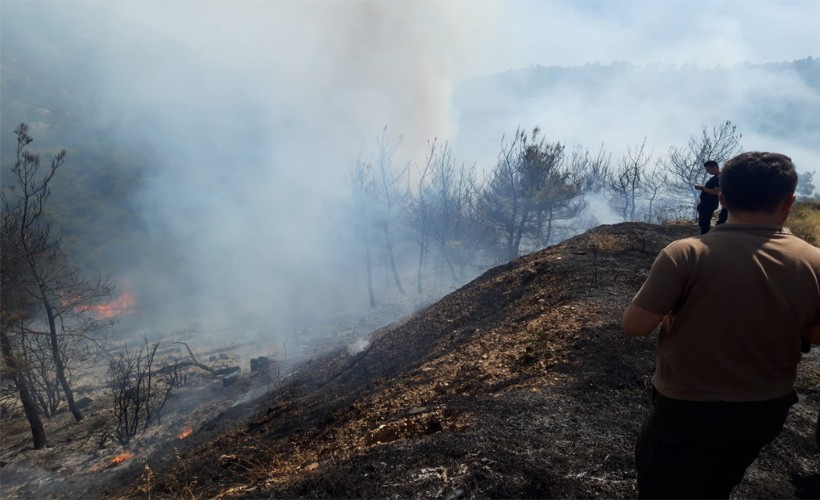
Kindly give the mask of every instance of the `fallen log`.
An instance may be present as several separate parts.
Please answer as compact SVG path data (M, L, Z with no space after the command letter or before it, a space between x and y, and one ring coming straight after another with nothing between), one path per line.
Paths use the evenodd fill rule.
M163 374L172 373L183 368L192 367L198 368L208 372L215 377L222 375L217 370L198 361L187 343L179 341L173 343L184 345L188 352L191 359L189 360L180 361L176 363L162 367L157 373Z
M225 367L214 370L214 374L226 376L236 372L240 372L241 370L242 369L238 366L228 366L230 367Z

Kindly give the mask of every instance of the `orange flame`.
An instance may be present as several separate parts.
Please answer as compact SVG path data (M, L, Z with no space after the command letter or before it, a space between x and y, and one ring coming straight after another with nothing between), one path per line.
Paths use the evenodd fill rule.
M192 429L191 427L187 427L176 437L181 440L187 438L192 433Z
M71 307L79 312L90 312L99 319L109 319L130 314L134 312L136 301L135 297L126 289L118 296L108 302L101 304L84 304L80 303L79 297L69 294L62 295L60 298L61 303L65 306Z
M101 319L108 319L132 313L136 302L135 298L129 291L123 291L119 296L104 304L80 306L76 309L80 311L90 311L96 316Z
M112 464L117 464L134 457L134 454L130 452L126 451L114 457L111 461Z

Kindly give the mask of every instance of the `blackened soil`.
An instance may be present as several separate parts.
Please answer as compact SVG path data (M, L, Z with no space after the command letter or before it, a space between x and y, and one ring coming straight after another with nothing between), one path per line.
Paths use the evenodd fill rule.
M150 461L144 473L125 476L101 494L112 497L227 497L440 498L619 498L636 496L632 445L649 407L648 382L654 363L654 338L628 339L622 335L619 317L641 284L657 252L671 240L696 234L696 227L627 223L600 227L565 242L498 267L399 324L372 333L370 347L355 356L340 350L308 364L276 395L213 422L175 454ZM819 454L814 433L820 399L820 371L817 351L803 358L798 379L799 403L793 408L783 434L763 451L733 495L740 498L820 498Z

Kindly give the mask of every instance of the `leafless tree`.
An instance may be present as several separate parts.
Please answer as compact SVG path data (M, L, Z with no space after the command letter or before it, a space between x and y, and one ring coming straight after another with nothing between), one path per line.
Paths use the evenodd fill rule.
M644 187L647 166L652 158L652 152L646 152L646 136L639 146L627 146L627 152L621 157L616 171L611 175L610 188L613 195L613 205L619 212L624 221L636 221L637 200Z
M377 224L383 234L386 253L395 285L402 296L406 296L398 270L396 262L392 233L395 220L402 215L400 211L404 208L407 197L406 192L402 190L403 182L407 174L407 167L396 168L393 162L393 155L403 140L401 135L395 145L387 142L387 126L385 126L382 134L377 140L377 174L379 189L378 193L381 206Z
M703 125L700 134L690 136L687 146L683 147L673 146L669 148L668 154L662 161L661 166L667 173L671 181L669 186L673 196L687 198L692 201L692 209L694 212L699 198L699 191L694 189L694 183L704 184L707 175L703 168L703 163L708 160L713 160L722 164L740 151L742 134L737 131L737 126L728 120L717 125L710 127Z
M646 213L646 219L648 223L658 219L655 214L656 204L661 196L667 191L669 182L667 173L662 169L657 167L647 172L643 177L641 189L643 198L647 201L648 205Z
M568 169L581 184L581 189L584 194L595 194L600 193L608 189L608 181L611 176L611 154L605 150L603 143L594 156L593 156L588 148L578 145L574 146L570 154Z
M433 174L433 167L439 153L440 148L436 139L429 143L428 153L423 166L419 168L418 179L415 192L411 191L408 208L409 224L414 230L419 250L416 281L416 291L419 296L423 294L423 273L430 244L431 236L432 205L431 195L429 191L430 179Z
M54 361L48 336L34 334L30 334L26 328L19 328L17 331L21 356L26 362L28 369L23 371L30 387L34 388L33 394L41 413L48 418L56 415L60 404L63 400L62 393ZM72 364L63 349L62 358L67 365Z
M0 315L0 350L2 354L2 377L6 380L10 379L15 388L32 432L33 448L42 449L47 443L45 430L33 396L33 392L25 375L25 366L20 366L23 362L13 348L11 338L13 334L10 327L18 320L14 314L10 314L5 311L8 302L3 301L4 310Z
M432 241L446 267L454 285L465 280L465 269L475 254L469 249L474 246L470 240L471 233L471 219L469 213L471 209L475 183L474 169L458 163L449 143L440 144L435 140L430 143L429 151L424 166L420 169L418 183L410 204L411 221L420 249L417 289L421 294L420 286L424 257Z
M409 192L407 184L408 167L396 168L393 162L393 156L402 140L401 136L395 144L389 144L387 137L387 126L376 140L376 152L374 161L368 160L364 146L350 168L351 209L349 222L357 240L361 242L364 252L367 275L367 283L370 307L376 307L376 298L373 283L377 257L384 256L387 261L389 276L402 296L406 295L398 269L395 247L395 238L399 231L399 224L407 219Z
M143 337L143 343L137 348L126 348L112 357L109 362L107 381L113 407L112 411L116 420L116 425L113 438L120 444L128 444L134 436L143 431L153 422L159 420L162 411L173 389L173 382L166 377L158 376L159 370L155 370L157 360L156 355L160 342L149 343L147 338Z
M17 318L13 323L16 338L12 341L10 331L7 337L11 356L22 353L24 346L37 349L37 357L30 356L26 361L41 362L40 369L49 366L75 419L82 420L82 415L74 399L66 357L73 343L98 340L113 320L97 320L87 308L109 297L114 289L106 279L87 281L77 267L72 265L63 253L59 234L53 232L47 216L48 201L51 193L51 182L65 162L65 151L57 152L48 168L41 168L39 156L29 152L28 147L33 140L28 134L28 127L22 123L15 131L17 137L16 160L11 170L16 182L5 188L2 193L4 251L9 257L2 262L15 270L4 283L9 288L5 298L15 297L7 302L21 308L17 311L9 311ZM33 380L38 376L37 370L24 373ZM48 386L51 378L39 380ZM32 343L32 336L42 337ZM36 391L37 387L29 386L29 390ZM17 363L18 370L24 365ZM46 362L45 352L50 358Z
M374 244L372 232L374 228L376 216L373 200L377 192L377 187L372 165L358 160L350 167L350 181L352 209L350 224L357 238L361 243L364 253L366 272L366 280L370 307L377 307L373 281L373 248Z
M452 156L447 155L434 171L432 186L435 194L434 215L434 238L440 253L448 268L454 284L463 283L466 278L466 268L474 262L481 240L476 238L477 230L471 215L475 205L476 187L475 168L466 166L463 162L458 164Z

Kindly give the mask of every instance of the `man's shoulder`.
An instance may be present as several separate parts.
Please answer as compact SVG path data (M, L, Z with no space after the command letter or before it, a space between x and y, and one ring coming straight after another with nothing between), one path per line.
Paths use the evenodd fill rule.
M820 265L820 248L796 236L786 229L785 234L786 236L783 240L783 244L787 246L789 250L816 265Z
M694 236L676 240L668 244L663 251L671 255L678 254L682 252L688 253L701 250L705 247L702 236Z
M713 246L717 249L726 248L735 251L741 248L750 253L767 253L776 252L780 258L797 261L808 262L816 269L820 269L820 248L809 243L793 234L787 227L783 226L760 224L724 224L717 227L705 235L700 236L707 246ZM726 245L730 241L736 244Z
M658 258L670 260L677 266L682 266L686 267L686 262L693 262L699 260L705 251L706 247L700 237L690 237L676 240L675 240L662 249Z

